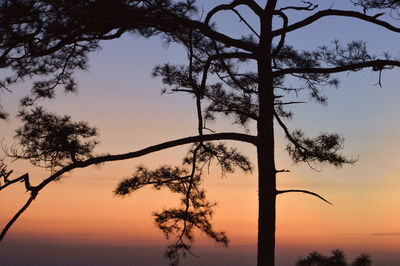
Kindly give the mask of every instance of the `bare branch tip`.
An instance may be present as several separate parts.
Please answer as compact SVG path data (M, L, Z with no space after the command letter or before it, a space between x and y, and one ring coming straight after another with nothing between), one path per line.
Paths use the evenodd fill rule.
M331 202L327 200L323 197L316 193L310 191L304 190L283 190L279 191L279 190L275 193L277 193L277 195L285 193L292 193L290 192L301 193L308 194L316 197L329 204L333 206L333 204Z

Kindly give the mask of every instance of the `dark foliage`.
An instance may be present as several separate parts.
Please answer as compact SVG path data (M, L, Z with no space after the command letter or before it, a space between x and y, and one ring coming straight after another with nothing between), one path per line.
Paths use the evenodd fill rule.
M236 167L238 167L245 172L251 172L252 166L248 159L234 148L225 147L227 146L223 143L216 145L212 143L203 143L196 156L197 164L202 170L205 166L209 167L212 161L215 160L220 167L222 175L224 175L227 173L234 173ZM184 158L183 163L186 165L191 165L193 161L193 156L195 149L195 147L189 151L188 156Z
M352 1L355 5L359 5L365 8L370 9L379 9L394 8L392 9L399 8L400 6L400 5L399 1L395 0L352 0Z
M53 0L1 0L0 5L0 68L10 69L12 74L0 79L0 87L8 91L10 86L18 81L36 76L48 77L34 83L31 95L21 99L21 104L26 106L33 105L39 98L54 98L56 87L63 86L66 92L76 91L77 85L73 77L73 71L87 69L88 54L99 48L99 41L117 38L126 32L146 36L150 36L159 32L154 26L160 26L156 20L161 16L167 14L183 17L195 10L190 1L176 3L164 0L146 0L142 1L122 0L113 1L101 0L94 1L90 0L77 1ZM172 27L171 23L163 23L162 26L166 32L179 30ZM1 111L0 118L6 118L8 113ZM172 18L164 16L165 21Z
M19 115L24 124L21 128L17 129L15 137L18 141L20 146L22 147L21 152L14 148L11 152L10 156L17 159L28 159L33 165L40 166L51 169L53 171L60 167L92 157L92 152L98 141L92 138L98 135L95 128L90 128L86 122L72 122L70 116L59 116L45 111L38 106L30 111L21 111Z
M335 166L341 166L346 163L355 163L355 160L347 159L342 155L337 152L343 149L344 142L344 138L336 134L322 134L314 138L305 137L303 131L297 130L291 134L292 142L288 144L286 149L294 162L304 162L311 163L315 162L322 163L327 163L331 164Z
M343 251L337 249L332 251L332 256L325 256L316 251L308 253L307 257L298 259L295 266L371 266L372 264L371 260L369 255L362 254L358 257L350 264L348 264L344 255Z
M181 206L177 208L169 208L153 214L156 224L163 232L167 239L175 236L175 242L168 247L166 254L169 259L171 265L177 265L182 257L192 253L193 232L196 228L209 237L217 242L227 246L229 241L224 232L218 232L213 229L211 221L213 210L217 203L209 202L206 198L205 190L200 188L202 171L205 166L209 166L212 160L215 159L221 167L222 173L229 173L234 171L233 165L236 165L244 171L251 171L251 166L248 160L234 149L227 149L224 144L214 145L210 143L204 144L196 145L188 152L188 156L183 161L183 167L179 167L163 166L155 170L150 170L143 167L139 167L133 176L120 182L115 191L115 195L124 196L130 194L143 187L149 185L153 186L157 190L164 188L168 189L173 193L178 193L181 197Z

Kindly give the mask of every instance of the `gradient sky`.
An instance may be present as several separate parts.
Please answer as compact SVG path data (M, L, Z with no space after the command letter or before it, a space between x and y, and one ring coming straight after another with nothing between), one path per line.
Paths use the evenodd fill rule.
M291 129L301 128L311 136L323 132L337 132L346 138L344 153L359 159L357 164L339 169L324 165L321 172L316 172L301 164L294 165L284 151L286 142L277 127L277 167L292 171L278 176L278 188L309 189L322 195L332 202L333 207L306 195L280 195L277 206L277 249L278 265L292 265L296 258L313 250L328 252L335 248L341 248L352 258L362 252L370 253L376 265L400 265L400 178L400 127L398 115L400 111L399 70L383 71L383 89L376 85L379 76L369 69L357 73L337 75L341 81L338 89L330 88L324 89L329 101L327 107L312 103L296 106L294 120L287 123ZM101 265L111 259L118 265L158 265L163 259L163 246L167 244L161 232L155 228L151 212L178 205L177 197L165 191L156 191L146 188L127 198L114 197L112 192L119 180L130 175L138 165L153 167L166 164L179 164L188 147L186 146L123 162L108 163L102 166L73 171L58 182L50 185L38 197L27 212L16 223L0 247L0 257L21 261L27 258L40 262L44 255L32 250L54 249L54 263L71 259L71 263L82 265L89 263ZM102 49L91 56L89 72L76 73L80 88L79 95L59 92L56 100L42 102L47 109L62 114L69 114L76 120L86 120L99 129L101 143L96 152L116 154L131 151L168 140L196 134L196 116L192 98L185 95L160 95L161 82L150 77L153 66L164 62L185 63L186 53L174 44L167 45L157 38L146 40L124 35L121 39L102 43ZM188 260L184 265L211 265L225 261L226 265L250 265L255 262L257 226L257 174L247 175L240 172L222 178L216 166L204 180L209 199L219 202L213 221L217 229L226 231L231 240L231 249L225 250L199 234L195 243L202 258ZM367 40L371 51L379 55L385 50L399 56L399 36L374 26L351 19L329 18L289 36L287 40L298 48L311 49L338 39L345 42L352 40ZM4 225L27 197L22 184L1 192L0 197L0 226ZM29 91L29 81L14 87L14 94L1 94L3 108L15 115L19 98ZM49 173L22 162L12 164L16 176L28 172L38 182ZM15 118L0 124L4 144L12 145L13 132L19 124ZM224 14L218 17L221 22L220 27L235 35L238 28L230 26L238 21L235 17ZM225 118L209 126L219 131L244 131ZM255 161L255 149L248 145L229 142ZM81 256L82 250L90 250L100 257ZM339 8L348 1L336 1L334 8ZM150 247L155 252L144 252L144 247ZM254 125L249 124L250 133L254 132ZM333 1L326 1L325 5L330 6Z

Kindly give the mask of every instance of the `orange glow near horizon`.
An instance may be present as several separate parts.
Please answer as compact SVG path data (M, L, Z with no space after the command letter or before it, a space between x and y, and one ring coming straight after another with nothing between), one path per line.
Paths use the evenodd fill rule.
M25 238L58 241L70 243L85 243L115 245L156 245L168 243L160 231L155 227L151 213L166 207L177 206L178 200L177 196L165 191L156 191L146 188L126 198L115 197L111 192L120 178L125 176L131 162L106 165L100 169L93 167L87 169L74 171L71 176L51 185L41 193L31 207L15 225L7 237L21 239ZM338 247L342 248L353 247L386 251L399 251L400 239L397 235L400 216L396 211L400 202L400 198L386 189L382 190L343 193L329 188L329 181L327 180L327 187L319 190L334 202L334 206L330 206L317 199L307 195L287 194L278 196L277 215L277 244L284 246L303 246ZM204 184L210 200L215 200L219 203L213 219L215 228L227 232L233 246L248 245L255 245L257 234L257 188L256 175L244 175L238 173L222 178L218 174L206 177ZM15 194L24 195L22 185L17 189L12 189L1 195L0 217L2 225L22 202L15 202ZM199 245L206 245L212 243L200 235L195 242ZM279 177L290 180L294 174L289 173L287 177ZM393 192L399 188L392 187ZM297 178L302 180L301 173ZM397 175L393 173L393 181Z

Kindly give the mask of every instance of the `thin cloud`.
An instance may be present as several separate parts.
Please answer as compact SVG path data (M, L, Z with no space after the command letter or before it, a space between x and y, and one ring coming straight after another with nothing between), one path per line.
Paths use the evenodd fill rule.
M370 235L374 236L400 236L400 232L392 232L388 233L374 233Z

